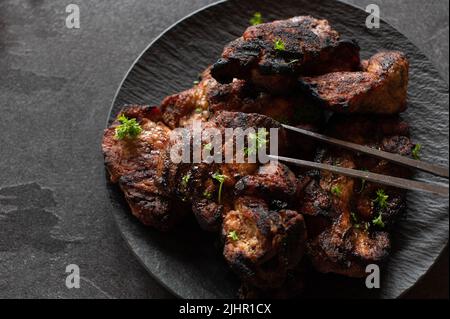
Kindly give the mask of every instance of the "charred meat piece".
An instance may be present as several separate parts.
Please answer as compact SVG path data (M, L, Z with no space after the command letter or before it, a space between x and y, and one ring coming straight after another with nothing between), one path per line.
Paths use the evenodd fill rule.
M206 139L208 135L203 135L200 144L203 150L209 145L214 153L220 150L220 162L207 163L203 157L199 162L178 163L173 161L170 156L170 150L185 147L182 137L173 139L167 144L171 145L159 157L157 167L157 180L158 185L186 203L192 203L192 209L197 220L202 228L208 231L219 231L224 213L232 209L233 204L235 184L244 178L256 173L261 164L257 162L248 162L243 153L242 163L236 159L236 153L232 155L231 162L226 157L226 148L237 151L236 142L239 135L226 136L225 128L233 129L240 128L244 134L247 129L264 128L268 131L272 128L278 128L280 142L286 142L285 133L280 124L268 117L259 114L222 111L214 113L208 121L201 122L203 132L214 128L222 139L218 150L216 145ZM287 183L282 178L294 177L285 166L284 176L280 176L278 181ZM185 128L186 132L181 133L186 136L193 136L190 126ZM270 138L265 146L270 148ZM189 143L192 151L193 138ZM295 194L291 193L289 200L293 198ZM273 198L277 194L270 194ZM280 143L281 149L284 144ZM219 179L223 179L222 184ZM286 198L286 194L282 195Z
M137 138L120 140L115 138L115 129L121 123L116 119L104 133L102 147L106 166L112 183L118 183L123 192L132 212L143 224L151 226L161 230L168 230L182 218L185 210L177 209L177 203L169 199L170 194L160 187L155 179L158 159L168 144L168 135L170 131L163 123L157 122L160 118L160 113L156 108L145 106L130 106L123 109L121 113L130 118L135 118L139 123L142 129L142 133Z
M230 83L235 78L247 80L251 83L272 93L285 93L296 86L296 79L301 75L306 76L323 74L336 71L353 71L358 69L360 65L359 48L355 41L341 40L338 32L332 29L327 20L321 20L308 16L299 16L286 20L281 20L249 27L241 37L231 42L225 47L221 58L213 66L211 71L214 78L221 83ZM283 44L280 49L275 46L276 41Z
M365 275L365 267L371 263L382 263L388 255L390 248L390 230L392 225L405 208L405 192L402 190L324 172L313 172L308 176L303 177L303 183L307 185L302 193L298 210L304 215L309 235L307 247L308 256L315 268L321 272L331 272L353 277L361 277ZM397 117L344 116L336 115L330 118L328 135L345 140L409 156L414 145L409 140L408 126ZM408 169L377 159L355 154L338 148L329 147L318 152L317 160L324 163L400 177L407 177L410 173Z
M256 197L245 196L235 200L234 209L226 214L224 218L222 233L225 241L224 254L226 260L234 272L240 276L244 281L252 286L264 289L278 287L285 282L288 271L295 268L303 255L306 232L303 217L295 211L288 210L272 211L264 200Z
M254 174L245 176L238 181L235 186L235 192L238 196L243 194L250 195L261 196L275 200L280 200L289 201L293 199L297 193L298 180L292 171L288 167L283 164L278 162L274 162L259 167L258 171Z
M406 108L409 62L403 53L396 51L385 51L375 55L367 61L363 61L362 66L363 71L353 72L336 72L314 77L301 77L299 81L302 89L306 94L310 95L324 107L335 112L355 113L393 114L403 112Z
M168 132L171 132L164 124L155 122L160 118L160 114L157 108L146 106L128 106L123 109L121 113L130 118L136 118L140 124L144 132L137 139L131 140L119 140L115 138L115 129L121 123L116 119L105 131L102 146L106 167L110 175L112 182L117 182L120 177L134 172L153 168L153 164L144 157L149 156L156 158L161 150L165 148L167 141ZM153 150L152 154L149 152Z
M154 184L154 174L147 172L137 173L124 176L120 178L119 184L124 194L126 200L130 207L132 214L143 224L147 226L151 226L159 230L166 231L171 229L184 218L189 208L180 201L176 201L165 195L159 195L160 191L155 191Z
M221 84L211 77L210 67L202 75L202 79L197 85L192 88L177 94L165 98L161 104L161 112L164 123L172 129L181 126L185 126L194 111L206 119L210 116L209 115L219 111L231 111L247 113L259 113L270 117L284 124L297 125L308 125L313 129L321 126L324 121L323 111L301 95L292 96L273 96L263 92L259 92L254 86L243 80L236 79L227 84Z

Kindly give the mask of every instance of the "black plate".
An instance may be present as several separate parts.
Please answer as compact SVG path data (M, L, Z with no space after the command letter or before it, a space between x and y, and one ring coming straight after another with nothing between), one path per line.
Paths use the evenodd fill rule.
M404 51L410 59L409 109L403 116L412 126L413 139L423 145L423 160L448 165L448 88L428 59L405 37L383 21L380 28L370 30L365 27L366 13L360 9L335 1L286 0L268 1L260 0L244 1L232 0L207 7L184 19L166 31L147 48L127 74L116 96L110 115L110 119L117 114L122 105L138 103L158 105L165 96L189 88L202 70L216 60L225 44L242 33L248 25L249 18L256 11L261 11L266 21L306 14L328 19L335 28L345 36L357 39L362 47L362 57L366 58L381 49L396 49ZM120 192L114 187L110 187L112 199L115 204L113 212L121 232L133 251L148 271L173 293L184 298L232 298L236 296L238 282L228 269L217 247L217 240L214 236L203 232L192 222L169 234L163 234L140 225L130 214ZM307 296L371 297L395 298L416 283L435 261L448 241L449 230L448 201L431 195L410 192L408 198L408 211L393 236L393 253L382 271L381 289L366 289L363 280L354 280L332 275L317 276ZM437 180L439 179L418 173L418 179Z

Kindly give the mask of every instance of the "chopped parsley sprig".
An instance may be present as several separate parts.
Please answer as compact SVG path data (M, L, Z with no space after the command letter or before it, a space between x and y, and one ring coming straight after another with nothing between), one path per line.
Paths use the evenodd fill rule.
M378 189L376 193L377 197L374 200L375 203L382 209L386 208L387 206L387 201L389 197L385 192L383 189Z
M331 193L336 196L339 197L340 197L342 193L342 189L340 185L334 185L331 189Z
M379 189L376 193L377 197L374 199L374 203L375 203L379 206L380 210L379 209L379 214L376 218L372 220L372 224L375 226L381 227L381 228L385 227L385 223L382 219L382 212L386 207L387 209L387 201L389 197L385 192L383 189Z
M382 215L381 212L380 212L377 218L373 219L372 221L373 225L378 226L382 228L384 228L385 225L382 219Z
M421 144L415 144L415 145L412 150L412 157L416 160L420 160L420 152L422 147Z
M235 241L239 240L239 237L236 231L230 231L228 235L228 238L233 239L231 240Z
M286 47L285 49L285 44L282 39L278 38L274 40L274 50L279 51L285 51Z
M267 144L267 135L269 134L266 129L258 130L258 132L256 133L251 133L248 135L249 143L251 140L251 146L244 148L244 153L245 155L249 155L256 154L258 149L264 148Z
M181 183L183 188L186 188L191 177L190 173L187 174L182 177L182 181Z
M128 119L124 114L121 114L118 118L118 120L121 124L116 127L115 132L115 139L122 140L128 138L133 139L137 137L142 131L142 129L140 125L136 120L135 118Z
M259 25L259 24L263 23L263 21L262 14L259 12L255 12L251 19L250 20L250 24L253 26Z
M227 177L228 176L220 174L217 172L212 175L212 178L219 182L218 200L219 205L221 202L222 191L224 182Z

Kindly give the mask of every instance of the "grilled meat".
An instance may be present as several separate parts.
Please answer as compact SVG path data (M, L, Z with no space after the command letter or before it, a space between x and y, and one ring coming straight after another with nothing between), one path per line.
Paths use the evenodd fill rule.
M234 204L234 209L226 214L224 218L222 234L225 240L224 253L225 258L233 271L237 273L241 279L252 286L264 289L278 287L285 282L288 271L296 267L303 254L306 232L302 215L290 210L271 210L264 199L250 196L244 196L237 199Z
M220 59L203 73L200 82L192 88L164 99L160 107L130 106L120 111L128 118L135 118L142 130L135 138L116 139L117 118L105 131L102 147L111 182L119 184L134 215L144 224L163 230L169 230L191 212L202 229L221 234L225 259L233 271L242 279L241 296L248 298L261 297L290 297L302 290L307 260L320 272L331 272L353 277L364 277L366 264L382 262L389 253L391 228L405 207L405 191L329 173L288 167L278 162L256 163L245 161L252 153L249 136L245 137L245 151L242 159L235 151L231 162L225 162L226 150L231 145L236 152L238 136L228 136L225 128L240 129L243 134L252 128L279 129L279 155L308 159L315 155L316 160L324 163L400 177L409 177L409 170L384 161L332 147L316 149L316 145L311 139L286 132L280 123L320 132L325 121L323 108L340 113L370 113L387 114L398 113L406 109L406 89L408 81L408 61L401 52L380 52L361 64L358 44L344 39L325 21L306 16L249 27L242 36L226 46ZM326 135L407 156L414 146L409 139L408 125L395 116L335 115L329 121ZM188 161L174 162L174 150L188 151ZM208 134L221 136L222 140L216 145ZM202 149L203 157L197 159L192 151ZM194 124L200 127L202 135L195 136ZM263 148L269 149L271 141L262 141ZM309 259L302 260L305 251Z
M332 29L327 20L321 20L308 16L300 16L285 20L281 20L249 27L242 36L228 44L224 49L222 56L213 66L211 71L214 78L221 83L230 83L235 78L247 80L251 83L272 93L285 93L296 86L296 80L300 74L305 76L323 74L336 71L353 71L359 68L360 62L358 45L354 41L341 40L338 32ZM284 49L279 50L275 49L275 40L284 43Z
M161 230L168 230L183 218L185 210L179 208L176 202L170 200L170 194L158 185L155 179L158 159L167 146L170 129L160 122L156 122L161 118L158 110L152 107L144 106L130 106L123 109L121 113L130 118L136 118L142 129L142 133L135 139L119 140L115 138L115 129L120 124L117 119L105 131L102 146L106 166L112 183L118 183L123 192L132 212L143 224L151 226Z
M165 124L172 128L184 126L194 111L203 114L207 117L211 113L217 112L222 110L249 113L259 113L270 117L282 123L293 125L299 125L308 126L312 129L317 129L324 123L324 116L322 110L318 108L307 99L300 95L282 96L274 96L259 91L246 81L236 79L227 84L221 84L211 77L210 67L203 72L201 81L192 88L177 94L172 95L164 99L161 105L162 117Z
M162 230L168 230L180 220L191 205L194 215L202 228L209 231L222 231L225 241L224 256L238 275L251 285L263 289L273 287L283 283L289 271L295 267L303 255L306 233L303 216L290 209L298 192L298 185L294 174L283 164L269 162L263 165L259 163L239 163L235 156L232 163L218 162L209 163L204 160L176 163L171 156L173 150L179 146L186 147L186 142L162 123L151 121L164 118L164 114L159 114L150 107L135 107L123 109L123 114L137 119L143 130L136 139L118 140L114 138L117 121L105 131L103 146L107 166L113 183L118 181L133 214L146 225L150 225ZM225 157L225 146L231 144L236 148L236 136L226 136L224 128L239 128L243 130L254 128L279 128L280 142L286 142L285 132L277 122L261 114L220 111L215 113L207 120L195 112L185 123L191 123L194 119L201 120L202 130L216 128L223 138L220 145L223 161ZM193 134L191 126L187 126L180 134ZM231 239L228 234L233 231L237 233L238 239ZM188 147L192 150L195 139L189 139ZM203 135L199 142L204 147L207 141ZM216 176L218 174L223 178L223 185ZM265 146L270 149L270 139Z
M382 262L387 257L390 247L390 239L389 230L396 218L405 209L405 191L337 175L323 171L303 178L306 185L301 197L299 210L305 216L308 232L308 255L314 267L321 272L331 272L353 277L361 277L365 275L366 264ZM328 135L355 143L362 144L407 156L411 154L412 145L408 137L408 125L396 117L335 116L330 121ZM410 173L408 169L380 160L361 155L361 156L340 149L330 148L319 151L317 160L329 164L360 170L366 169L373 172L406 178Z
M279 128L279 140L286 142L284 131L277 122L263 115L251 113L249 114L223 111L215 113L209 120L202 123L202 130L216 128L222 137L222 144L213 150L216 154L220 149L221 163L207 163L203 161L199 163L174 163L170 157L170 150L177 147L172 144L160 158L158 168L158 183L166 189L173 190L174 194L186 201L193 203L193 211L199 223L205 230L214 231L219 230L223 214L230 209L232 203L234 186L241 178L255 173L260 164L247 162L239 163L236 158L232 157L233 163L225 163L226 145L231 143L235 150L237 136L226 136L225 128L241 128L244 133L246 129L255 127L260 128ZM218 201L220 183L213 178L215 173L226 176L221 193L222 200ZM203 150L209 142L204 135L201 143ZM175 138L172 143L178 143L182 148L184 141L180 138ZM269 142L266 147L271 147Z
M377 54L362 63L362 71L354 72L336 72L314 77L301 77L299 82L305 94L310 95L324 107L335 112L356 113L393 114L404 111L406 107L409 62L403 53L396 51L385 51Z
M288 167L280 163L269 163L259 167L258 171L254 174L245 176L238 181L235 186L235 194L241 195L243 194L248 195L261 196L278 200L284 200L288 202L294 198L297 193L298 182L296 177Z

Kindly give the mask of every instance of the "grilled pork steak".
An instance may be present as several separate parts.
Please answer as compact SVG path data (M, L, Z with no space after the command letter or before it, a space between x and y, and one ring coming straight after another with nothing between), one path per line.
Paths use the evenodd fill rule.
M353 277L361 277L365 275L365 268L368 264L383 262L387 256L390 248L390 238L389 231L395 220L405 208L405 192L402 190L350 178L323 171L303 177L308 182L301 196L298 209L305 217L309 236L307 252L314 267L321 272L331 272ZM330 121L328 135L355 143L362 144L407 156L411 154L413 146L409 140L408 126L397 117L335 116ZM399 177L407 177L410 173L408 169L387 162L335 148L329 147L318 152L317 160L324 163L355 169L364 170Z
M221 58L213 66L211 72L213 77L221 83L229 83L235 78L247 80L251 83L272 93L286 93L296 85L296 80L299 75L315 75L338 71L353 71L359 68L360 62L358 45L354 41L341 40L338 32L332 29L327 20L321 20L308 16L299 16L286 20L280 20L249 27L241 37L231 42L225 47ZM275 41L282 43L282 48L276 48Z
M385 51L377 54L362 63L362 71L354 72L336 72L314 77L304 77L300 78L299 82L305 94L310 95L322 106L335 112L352 113L393 114L403 112L406 108L408 76L409 63L406 57L401 52L393 51Z

